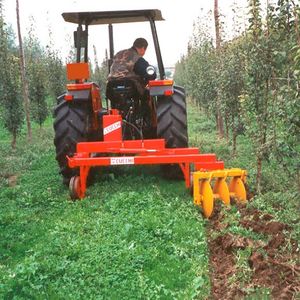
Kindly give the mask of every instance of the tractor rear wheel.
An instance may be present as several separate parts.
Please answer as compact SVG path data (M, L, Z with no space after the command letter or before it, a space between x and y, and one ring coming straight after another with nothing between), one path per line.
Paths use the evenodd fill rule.
M166 148L183 148L188 147L187 117L186 106L185 93L183 88L174 85L174 94L168 97L164 96L158 98L157 107L157 132L158 138L164 138L166 142ZM183 174L178 164L169 164L167 165L162 165L161 168L163 172L164 177L172 179L183 179Z
M55 135L54 142L56 149L56 159L59 165L64 184L68 185L71 177L78 175L79 171L77 169L73 169L69 168L68 163L66 156L73 156L76 151L76 146L78 142L83 142L88 140L88 131L89 127L90 113L88 105L84 104L79 104L71 102L61 101L56 107L54 113L55 119L54 123L54 127Z

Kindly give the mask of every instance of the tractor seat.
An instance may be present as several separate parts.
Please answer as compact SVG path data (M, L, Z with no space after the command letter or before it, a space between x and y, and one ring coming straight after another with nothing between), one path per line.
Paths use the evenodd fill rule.
M118 103L123 102L130 99L136 99L140 97L135 81L130 79L112 79L108 81L106 89L106 96L112 103Z

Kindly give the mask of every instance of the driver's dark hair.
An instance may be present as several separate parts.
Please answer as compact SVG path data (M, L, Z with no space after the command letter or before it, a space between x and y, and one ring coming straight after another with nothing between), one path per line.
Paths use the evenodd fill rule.
M134 41L133 46L133 47L138 48L144 48L146 49L148 45L148 43L146 39L142 38L138 38Z

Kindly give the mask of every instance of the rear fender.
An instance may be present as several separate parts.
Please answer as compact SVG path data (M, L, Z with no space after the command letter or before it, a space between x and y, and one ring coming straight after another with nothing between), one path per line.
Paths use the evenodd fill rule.
M66 101L72 103L78 103L87 104L91 106L92 114L92 130L96 130L100 128L99 119L100 112L102 111L102 105L99 87L94 83L77 83L73 84L67 84L67 92L63 95L58 98L62 98Z
M91 101L91 90L69 90L69 88L64 96L64 100L67 101L79 103L83 102L85 103Z
M150 80L148 86L149 86L149 90L150 96L172 96L174 93L174 89L173 84L174 86L174 81L172 80Z
M100 91L99 86L94 83L89 83L67 84L67 92L64 96L65 101L84 102L90 102L92 103L93 111L96 113L100 111L102 107Z

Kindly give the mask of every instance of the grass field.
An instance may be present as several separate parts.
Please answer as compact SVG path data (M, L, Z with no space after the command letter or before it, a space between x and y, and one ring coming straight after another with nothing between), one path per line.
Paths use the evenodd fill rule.
M59 175L54 153L52 125L48 122L43 130L35 129L33 145L28 145L23 137L19 140L17 150L12 152L9 147L9 136L1 131L1 157L0 227L0 298L13 299L46 298L71 299L102 299L192 298L195 294L205 298L209 293L208 257L204 226L205 222L193 206L191 198L185 189L183 182L169 182L162 179L156 167L143 172L142 168L124 169L113 172L107 169L100 180L88 189L88 196L85 201L73 203L69 201L68 189L63 186Z
M62 185L54 154L52 120L48 120L43 129L34 128L34 139L31 145L26 142L25 133L19 138L16 151L10 150L10 138L4 129L0 129L0 206L0 299L207 299L211 293L211 264L208 250L212 241L219 236L230 233L268 242L268 238L243 228L239 224L240 215L237 209L227 210L221 209L221 213L225 216L222 221L228 224L220 230L212 229L210 221L204 220L199 210L195 208L183 182L174 182L161 179L158 168L152 167L145 169L141 167L112 169L105 169L93 185L88 188L86 200L78 202L70 202L68 189ZM194 109L190 111L190 145L200 146L203 152L215 152L231 166L248 168L250 175L254 174L255 163L251 161L251 148L247 143L242 141L239 149L243 155L236 158L231 158L230 149L224 142L216 141L213 124ZM296 191L277 190L256 198L249 205L266 213L272 214L276 220L294 224L289 234L290 240L299 238L299 219L295 197ZM238 249L239 264L235 276L230 279L233 286L239 281L245 284L245 293L269 297L270 289L246 288L253 272L246 264L252 250ZM276 175L271 179L266 176L266 186L276 185ZM278 210L274 204L280 204L283 196L286 204ZM253 176L250 176L249 185L253 185ZM273 170L266 168L266 173Z

